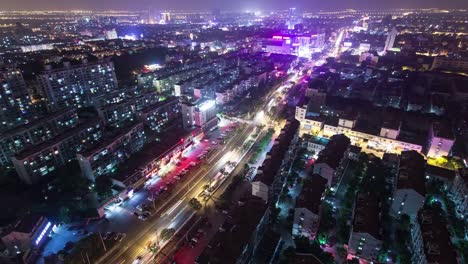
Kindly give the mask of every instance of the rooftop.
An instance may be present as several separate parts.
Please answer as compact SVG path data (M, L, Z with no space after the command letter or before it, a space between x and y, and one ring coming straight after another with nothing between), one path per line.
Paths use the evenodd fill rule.
M450 128L452 127L448 124L440 122L435 122L432 124L434 136L442 138L454 140L454 136L453 133Z
M116 133L115 132L112 136L100 141L97 145L93 145L92 148L90 148L83 152L83 156L85 157L89 157L93 155L97 152L105 148L114 143L114 142L123 138L130 132L134 129L138 127L142 130L143 130L143 123L137 123L134 125L125 127Z
M37 224L42 218L42 216L37 214L28 214L21 219L15 224L14 231L24 233L31 233L34 229Z
M368 192L358 192L356 199L356 203L354 211L353 228L353 232L360 233L367 233L371 235L377 239L381 239L382 233L381 235L380 202L377 196L372 193Z
M413 189L423 196L425 195L425 167L426 161L422 155L415 151L405 151L401 153L399 170L397 182L397 189Z
M331 137L329 142L326 146L320 153L318 158L315 163L324 163L328 164L331 168L335 169L339 166L340 162L343 157L345 152L350 144L350 139L343 134L339 134Z
M443 178L450 181L453 181L456 175L456 172L452 170L427 164L425 168L425 173L427 176L431 176L436 177Z
M57 118L71 112L76 112L76 108L72 107L68 107L52 113L46 116L37 119L27 124L22 125L20 126L6 131L1 134L0 138L6 138L22 132L33 128L38 125L40 125L47 122Z
M316 256L312 254L300 253L295 253L295 255L290 259L289 260L288 264L323 264Z
M457 254L451 242L450 235L447 226L446 218L434 209L422 209L418 215L418 222L420 226L424 245L424 250L427 262L430 263L458 263Z
M323 145L325 145L324 146L328 144L330 140L326 138L314 136L308 134L304 134L303 137L307 142Z
M218 231L198 259L198 263L227 264L234 264L241 255L247 243L249 242L266 210L267 206L261 198L252 196L246 200L245 205L235 208L231 215L232 218L228 218L227 222L230 223L231 228L230 228L223 232Z
M310 181L305 181L301 192L296 201L295 208L305 208L309 209L312 213L317 214L319 213L322 200L322 196L324 192L327 187L327 179L323 178L318 175L312 175Z
M152 161L163 157L164 154L169 151L173 148L180 144L181 137L185 136L187 132L182 132L179 130L171 130L161 137L165 139L159 142L157 141L153 141L145 145L142 150L134 154L124 163L120 165L115 176L113 178L124 181L128 177L132 175L146 165Z
M99 118L94 118L86 121L71 129L47 141L37 145L31 147L22 151L15 156L16 159L21 160L25 159L32 155L49 148L61 142L78 134L82 131L90 127L102 122Z

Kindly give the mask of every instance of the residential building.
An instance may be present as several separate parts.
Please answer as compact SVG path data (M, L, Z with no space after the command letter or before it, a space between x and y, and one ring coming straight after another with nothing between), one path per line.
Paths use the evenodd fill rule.
M27 124L3 132L0 136L0 164L5 166L11 163L10 157L18 153L27 148L44 142L51 139L67 130L71 129L79 124L78 116L76 108L71 107L50 113L48 116L37 119Z
M329 142L330 140L325 138L316 136L312 136L308 134L304 134L303 136L303 140L307 149L313 156L313 157L317 158L319 153L324 149Z
M132 123L136 118L136 112L135 105L133 100L126 100L119 103L114 104L110 104L99 108L97 110L99 117L103 120L106 125L111 127L116 128L124 127L126 123Z
M427 156L431 158L437 158L445 156L449 156L453 145L455 140L453 133L450 129L450 125L438 122L434 122L429 130L428 145L428 149Z
M327 187L327 180L319 175L312 175L310 180L305 180L302 190L298 197L297 196L294 212L294 218L292 230L292 236L305 236L311 240L315 240L320 222L321 212L321 205L324 193Z
M210 263L214 264L231 263L248 263L252 258L252 254L263 236L265 232L263 227L265 222L267 222L269 209L262 199L254 196L246 198L242 206L237 207L230 212L230 216L220 227L207 246L196 260L197 263Z
M38 80L41 86L43 95L46 99L48 107L55 110L70 106L83 107L92 106L93 98L113 91L118 88L113 62L106 60L102 60L95 62L89 62L83 59L82 64L72 66L69 62L65 62L63 68L53 69L50 65L46 65L45 71L38 76Z
M436 56L438 57L435 57L433 62L432 65L431 70L441 69L442 70L451 70L455 71L464 72L468 71L468 59L466 58L453 58L440 56Z
M312 135L317 135L323 129L324 123L319 115L320 112L316 112L311 109L316 105L310 103L306 106L296 106L295 119L301 123L299 133L301 136L305 134Z
M353 212L353 222L351 228L350 236L348 244L348 254L354 257L368 261L369 263L378 261L378 257L383 243L381 221L381 202L376 195L370 192L358 192Z
M129 126L121 131L119 131L112 136L101 141L90 149L86 150L77 154L77 159L79 163L83 176L93 181L98 177L102 175L109 175L115 172L119 164L130 158L130 156L142 149L145 143L146 137L144 131L144 127L143 123L138 123L132 126Z
M36 214L28 214L21 219L11 228L6 229L1 236L1 239L6 248L9 252L9 255L15 256L22 255L23 263L29 263L29 259L35 250L37 250L46 243L48 237L52 230L53 225L46 217Z
M398 32L396 28L394 26L391 31L387 34L387 37L385 42L384 51L386 51L391 50L394 46L395 40L398 34Z
M87 146L95 144L101 140L103 127L102 121L98 119L92 119L84 122L74 128L38 145L33 146L24 150L12 157L13 164L21 180L28 184L37 183L40 179L56 170L58 167L63 165L76 158L76 154L82 150Z
M340 180L344 167L345 162L348 156L347 152L350 145L350 139L342 134L331 136L330 140L323 151L321 151L314 165L314 174L317 174L326 179L327 179L327 186L333 189Z
M137 113L137 118L152 130L159 133L163 132L168 129L172 125L180 123L181 112L181 108L179 100L177 97L170 97L165 100L158 102L149 106L143 110Z
M412 225L411 232L412 256L411 263L418 264L443 263L455 263L453 264L461 263L451 239L446 218L439 210L433 209L423 209L418 212L417 221Z
M426 163L424 157L416 151L403 151L400 157L397 180L395 189L393 195L391 209L391 214L398 217L400 215L405 214L409 215L412 220L416 219L418 212L424 204L426 191L425 190L425 165Z
M216 104L215 100L207 99L203 98L198 100L194 102L182 102L181 105L183 124L184 129L189 130L195 127L201 128L203 130L208 130L217 125L217 117Z
M267 203L273 200L274 201L282 187L282 183L277 175L284 163L284 159L290 154L289 149L291 142L294 142L297 129L298 129L299 123L295 121L287 121L280 134L267 154L263 163L258 169L256 175L252 181L252 195L260 197Z
M29 123L35 118L34 113L34 107L30 96L28 92L27 86L20 70L16 69L0 69L0 132L17 127L17 126Z

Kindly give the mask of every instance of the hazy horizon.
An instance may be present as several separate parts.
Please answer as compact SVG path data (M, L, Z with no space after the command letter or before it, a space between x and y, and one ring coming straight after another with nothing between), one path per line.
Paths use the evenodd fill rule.
M381 0L374 1L370 0L352 0L346 1L340 0L318 1L296 0L285 2L281 1L261 0L252 1L246 0L233 1L219 0L200 0L196 1L188 0L178 0L169 2L165 1L137 0L103 0L99 1L91 0L18 0L14 1L4 0L0 0L0 2L7 2L1 4L0 11L57 11L78 10L101 11L111 10L122 11L139 11L148 9L198 11L217 9L229 11L264 10L283 10L291 7L295 7L301 10L332 10L355 9L390 9L405 8L409 9L424 8L432 8L463 9L468 8L468 1L464 0L450 0L446 1L434 0L430 0L426 1L422 0L411 1L401 0L385 1Z

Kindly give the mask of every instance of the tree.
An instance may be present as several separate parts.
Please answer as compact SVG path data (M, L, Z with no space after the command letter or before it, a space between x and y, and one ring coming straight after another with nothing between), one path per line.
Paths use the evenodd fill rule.
M291 258L294 257L295 253L295 248L291 246L290 246L284 250L279 263L281 264L285 264L290 263Z
M57 175L55 182L56 187L61 193L69 195L72 194L76 194L87 189L88 185L86 178L81 177L80 172L79 165L77 161L73 161L60 168L54 173Z
M275 207L272 208L270 216L271 222L272 223L276 223L278 219L278 217L281 211L281 209L275 206Z
M199 199L193 198L189 201L190 206L194 209L196 210L200 210L202 208L202 204L197 200Z
M58 214L59 221L66 223L67 223L71 222L70 209L68 207L62 206L59 210L59 216Z
M112 195L112 184L113 186L112 180L109 176L105 175L98 177L95 182L95 190L98 195L102 197L107 197L111 195Z
M156 254L159 252L160 248L161 247L159 247L157 242L153 242L155 243L151 243L148 245L148 249L151 253Z
M345 247L344 249L344 247L340 245L341 246L337 246L336 249L337 255L341 257L342 258L346 258L347 254L347 251Z
M160 234L160 239L163 241L165 241L171 238L175 233L175 229L171 228L165 228L167 229L163 229Z
M309 253L310 249L310 239L304 236L297 236L299 237L295 237L294 240L296 247L296 251L300 253Z

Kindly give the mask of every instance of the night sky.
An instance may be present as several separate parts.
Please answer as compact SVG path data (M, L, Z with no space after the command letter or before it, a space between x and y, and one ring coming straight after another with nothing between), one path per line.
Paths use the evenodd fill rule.
M268 10L283 9L294 6L299 9L310 10L355 8L359 9L392 8L426 8L430 7L451 8L468 8L468 0L329 0L325 1L313 0L239 0L235 1L227 0L174 0L170 1L166 0L0 0L0 10L60 10L75 9L98 10L142 10L150 8L177 10L209 10L214 8L218 8L222 10L250 10L261 9Z

